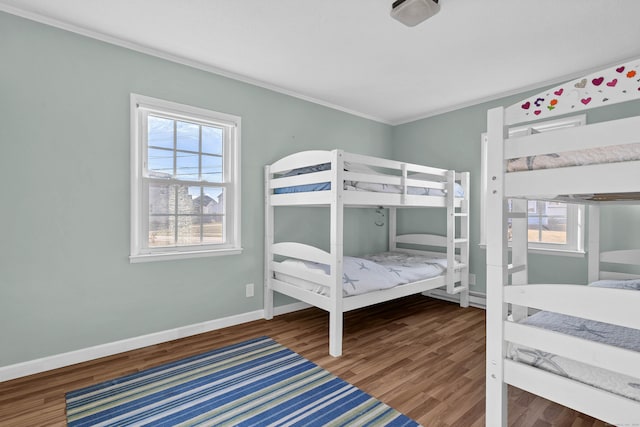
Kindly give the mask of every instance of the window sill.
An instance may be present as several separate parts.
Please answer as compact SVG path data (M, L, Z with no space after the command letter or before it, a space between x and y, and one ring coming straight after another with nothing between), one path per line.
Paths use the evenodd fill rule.
M528 253L533 254L554 255L558 256L579 257L583 257L587 254L585 251L575 250L562 249L540 248L530 248L528 249ZM486 244L479 244L480 249L486 249ZM511 246L509 246L509 250L512 250Z
M231 248L227 249L216 249L212 250L190 251L159 252L155 253L131 255L129 257L130 263L156 262L157 261L170 261L175 260L197 258L218 256L235 255L242 253L242 248Z

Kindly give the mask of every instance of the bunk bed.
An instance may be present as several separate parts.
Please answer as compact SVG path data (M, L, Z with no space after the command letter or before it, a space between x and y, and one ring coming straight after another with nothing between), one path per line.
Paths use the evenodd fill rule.
M265 167L265 256L264 311L266 320L273 317L274 291L289 296L329 312L329 354L335 357L342 355L343 313L382 302L443 287L450 294L459 294L461 307L469 305L469 215L469 173L418 165L346 152L337 149L329 151L316 150L294 153ZM389 208L389 252L364 258L343 256L344 209L351 207ZM324 207L330 209L329 250L297 242L276 242L274 234L274 217L278 207L305 206ZM447 231L445 236L429 234L414 234L396 235L397 208L428 208L440 208L447 217ZM360 270L372 270L373 276L352 279ZM380 283L383 276L401 276L399 280ZM356 290L353 284L369 285Z
M604 271L600 268L616 264L640 266L640 249L600 252L600 204L640 202L640 116L542 132L537 131L537 120L640 99L640 61L636 60L555 87L506 108L498 107L488 111L485 207L487 246L487 311L486 426L507 426L508 384L517 387L614 425L640 425L640 286L633 268L626 268L626 273ZM591 285L533 284L528 283L527 234L527 200L554 200L588 204L588 278ZM520 128L530 126L529 131L510 137L509 131L516 125ZM507 231L511 221L512 248L508 248ZM617 339L604 339L613 334Z

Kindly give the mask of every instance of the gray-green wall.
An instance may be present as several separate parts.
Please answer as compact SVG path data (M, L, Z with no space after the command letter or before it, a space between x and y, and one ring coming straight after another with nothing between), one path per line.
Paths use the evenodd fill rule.
M339 149L472 172L471 269L477 276L476 291L484 292L484 250L479 249L479 217L480 133L486 130L486 109L518 101L521 95L394 127L382 124L223 77L121 48L0 12L0 225L0 367L97 345L261 309L263 270L263 166L285 155L302 149ZM242 116L242 255L137 264L129 264L129 96L132 92ZM294 209L282 209L276 224L277 231L293 239L309 240L321 246L328 245L328 211L301 208L302 214ZM379 218L370 208L347 211L345 253L355 254L380 250L386 246L386 228L373 225ZM586 278L583 259L533 255L532 278L581 283ZM617 240L630 247L640 234L640 226L622 229L613 224L630 213L627 209L614 208L603 214L608 245ZM412 211L400 230L422 231L426 222L432 223L431 231L443 232L444 217ZM637 104L618 108L607 114L622 115L640 114ZM245 299L244 284L256 283L256 297ZM279 305L293 301L279 297Z
M486 289L486 250L479 247L480 237L480 182L481 168L480 157L481 149L480 136L486 129L487 110L499 106L508 106L542 90L537 90L484 103L395 127L393 131L393 155L396 160L427 164L462 171L471 171L471 187L470 232L471 238L470 269L476 276L476 285L471 287L472 292L484 293ZM601 247L608 250L617 249L637 248L640 240L640 206L603 206L601 217L602 228L601 237ZM587 268L586 257L571 257L556 255L530 254L529 279L531 283L587 283ZM587 111L587 123L640 115L640 102L630 102ZM425 220L425 216L416 212L403 213L399 230L416 231ZM439 227L444 227L444 219L429 213L428 221L439 223Z
M391 157L391 127L251 85L142 54L9 15L0 12L0 204L0 349L0 366L261 309L263 268L263 167L289 153L307 149L349 148L352 152ZM130 184L129 96L131 92L242 116L242 255L137 264L129 264ZM374 225L375 213L353 211L346 216L348 242L345 251L382 250L386 245L386 231ZM313 240L327 240L328 227L314 226L314 214L324 221L328 214L310 212L279 224L310 232ZM245 299L244 284L256 283L256 297ZM280 299L279 304L293 301Z

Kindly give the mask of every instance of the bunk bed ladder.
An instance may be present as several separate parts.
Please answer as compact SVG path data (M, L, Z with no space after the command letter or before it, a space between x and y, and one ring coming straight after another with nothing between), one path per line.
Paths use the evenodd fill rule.
M460 293L460 305L467 308L469 304L469 186L469 173L467 172L457 174L453 169L447 172L446 194L447 212L447 262L446 287L449 294ZM460 206L459 211L455 206L456 199L455 194L455 180L459 180L463 189L465 197L460 202ZM456 268L462 272L461 277L460 284L456 286L455 279L455 274ZM456 249L459 249L460 264L456 265ZM458 221L460 225L459 230L456 229Z

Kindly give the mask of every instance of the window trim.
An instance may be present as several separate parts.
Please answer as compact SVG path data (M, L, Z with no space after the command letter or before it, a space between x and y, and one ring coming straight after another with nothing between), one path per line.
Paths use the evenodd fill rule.
M241 196L240 167L241 117L137 94L130 93L130 139L131 159L130 163L131 183L131 237L129 258L131 263L239 254L242 250L241 243ZM143 205L148 202L148 195L144 185L145 151L147 144L143 116L153 113L179 120L195 121L201 124L213 124L227 128L223 145L223 156L225 179L216 185L225 188L225 196L226 222L224 232L227 237L227 243L153 248L149 248L144 243L144 234L149 222L148 211Z
M584 256L585 252L584 244L585 226L585 206L578 204L562 202L567 204L567 244L557 244L537 242L528 242L528 253L535 253L574 256ZM539 132L551 131L571 127L586 125L586 113L565 118L517 126L509 129L509 136L524 135ZM481 133L481 213L480 217L481 225L480 240L479 247L486 248L485 196L487 188L485 169L488 160L487 155L487 133ZM511 241L508 246L511 248Z

